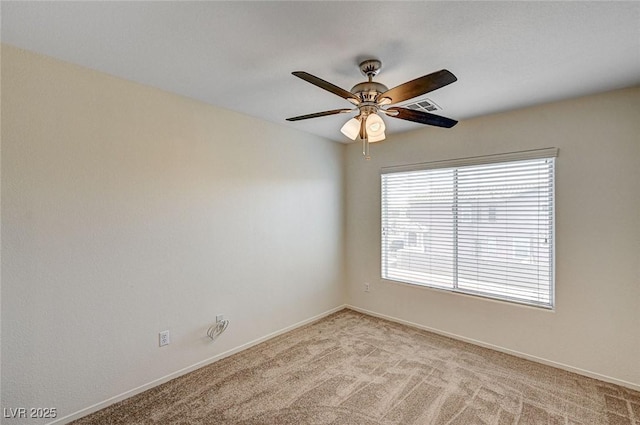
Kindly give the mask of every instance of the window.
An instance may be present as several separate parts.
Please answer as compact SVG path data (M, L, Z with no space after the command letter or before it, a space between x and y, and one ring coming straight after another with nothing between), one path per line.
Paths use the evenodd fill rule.
M551 308L554 301L554 171L557 148L539 150L382 169L381 187L382 203L382 278L402 282Z

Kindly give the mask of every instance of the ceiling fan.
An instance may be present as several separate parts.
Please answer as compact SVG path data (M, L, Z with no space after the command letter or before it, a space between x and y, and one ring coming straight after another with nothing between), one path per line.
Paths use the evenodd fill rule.
M357 110L359 114L354 118L348 120L340 130L343 134L353 140L359 136L363 143L363 155L369 160L369 143L385 140L385 124L379 114L428 125L450 128L457 124L456 120L421 111L390 105L408 100L440 88L458 80L452 73L445 69L418 78L389 89L385 85L373 81L373 77L379 73L382 62L373 58L360 63L359 68L363 75L368 77L368 81L357 83L349 92L335 85L303 71L297 71L292 74L310 83L339 96L352 103L357 108L347 109L338 109L287 118L287 121L296 121L343 113L347 113Z

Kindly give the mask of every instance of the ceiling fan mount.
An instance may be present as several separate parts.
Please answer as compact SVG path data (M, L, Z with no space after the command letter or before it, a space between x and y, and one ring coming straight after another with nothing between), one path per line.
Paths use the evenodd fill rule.
M380 60L374 59L370 59L360 62L359 66L361 73L365 76L371 78L377 75L381 68L382 64Z
M310 83L339 96L352 103L357 108L347 109L338 109L288 118L287 121L295 121L343 113L358 111L357 115L351 119L341 128L341 132L354 141L359 136L363 141L363 154L368 158L369 143L384 140L386 127L379 113L392 117L428 125L449 128L457 124L456 120L424 112L390 105L416 97L445 86L458 80L452 73L445 69L415 79L390 89L383 84L373 81L373 77L379 73L382 65L381 61L376 59L368 59L360 63L359 67L361 72L369 80L355 85L348 91L310 74L302 71L297 71L292 74Z

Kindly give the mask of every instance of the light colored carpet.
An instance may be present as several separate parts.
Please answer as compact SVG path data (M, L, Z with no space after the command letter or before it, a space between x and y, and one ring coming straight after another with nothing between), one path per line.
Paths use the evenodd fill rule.
M393 425L428 424L438 425L577 424L640 425L640 393L613 385L416 329L347 310L343 310L316 322L295 330L159 386L74 422L75 425L94 424L232 424Z

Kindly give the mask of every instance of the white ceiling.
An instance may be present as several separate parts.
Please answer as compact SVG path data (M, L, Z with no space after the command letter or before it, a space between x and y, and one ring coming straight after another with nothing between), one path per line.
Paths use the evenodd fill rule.
M439 114L460 120L501 111L640 84L640 2L434 2L188 2L184 1L162 2L12 2L2 1L0 8L2 42L128 79L342 142L349 142L338 130L349 117L340 115L295 122L284 121L288 117L350 106L349 102L291 75L292 71L306 71L348 90L363 79L356 64L369 57L382 60L383 67L376 80L390 87L444 68L454 73L459 81L426 95L444 109ZM387 117L387 134L418 128L422 125Z

